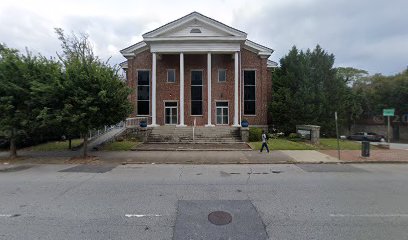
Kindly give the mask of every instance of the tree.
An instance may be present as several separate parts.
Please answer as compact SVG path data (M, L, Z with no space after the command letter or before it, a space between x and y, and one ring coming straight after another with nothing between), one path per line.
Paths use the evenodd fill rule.
M70 131L79 132L84 139L83 150L84 148L83 156L87 158L87 144L89 131L93 129L99 129L107 125L113 125L125 119L131 113L131 104L128 99L128 97L131 91L122 80L117 66L113 67L106 62L101 61L93 52L87 35L82 35L78 36L74 34L71 36L66 36L62 29L55 29L61 43L63 52L59 54L59 58L63 65L63 79L62 83L65 94L61 100L63 106L59 114L58 118L69 126Z
M24 63L23 57L17 50L8 48L4 45L0 45L0 134L10 142L10 157L13 158L17 157L17 147L16 145L18 140L25 135L30 126L29 121L30 117L29 100L29 83L26 77L26 67Z
M59 79L61 73L59 64L52 59L46 59L40 55L35 56L28 51L25 55L19 53L17 50L8 48L4 45L0 45L0 134L10 141L10 157L13 158L17 157L17 144L22 141L28 138L34 138L35 133L42 129L48 129L37 121L44 109L44 105L42 101L36 101L40 98L47 98L47 96L39 94L33 94L32 90L40 87L35 83L43 82L46 87L54 78ZM55 101L55 99L49 99L49 101Z
M336 73L338 77L342 79L345 83L349 84L353 85L352 84L361 79L368 76L368 72L366 70L358 69L350 67L337 67L336 69Z
M300 51L294 46L287 55L280 60L281 66L274 74L273 93L273 100L270 105L270 109L274 123L279 129L287 134L294 131L297 124L313 124L322 126L322 133L328 135L333 135L335 131L334 122L334 113L336 110L339 114L340 122L344 122L344 115L345 110L344 106L345 96L347 89L346 83L336 76L336 71L333 67L334 61L334 54L329 54L318 45L314 50Z
M345 90L345 103L344 101L346 112L345 111L346 117L347 127L350 132L353 123L358 119L359 119L363 112L364 96L361 92L351 87L361 82L368 77L368 73L366 70L358 69L350 67L337 67L336 70L336 74L338 78L340 78L343 82L347 84L347 88Z

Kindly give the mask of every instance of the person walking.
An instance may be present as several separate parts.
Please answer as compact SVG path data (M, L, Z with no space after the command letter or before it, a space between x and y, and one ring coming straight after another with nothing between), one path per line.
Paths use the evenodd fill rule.
M267 139L268 141L266 134L264 130L262 133L262 146L260 151L260 153L261 151L262 153L264 146L269 154L269 149L267 143Z

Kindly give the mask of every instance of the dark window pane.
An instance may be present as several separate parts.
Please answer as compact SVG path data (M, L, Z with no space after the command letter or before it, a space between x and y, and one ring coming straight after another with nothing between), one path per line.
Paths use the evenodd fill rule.
M149 85L149 71L138 71L138 85Z
M175 70L173 69L169 69L167 72L167 81L170 82L175 82Z
M191 99L194 100L202 100L202 86L191 86Z
M249 115L255 115L255 101L244 101L244 114Z
M191 115L202 115L202 101L193 101L191 102L192 106L191 111Z
M224 69L220 69L218 72L218 81L223 82L227 81L226 80L226 70Z
M137 97L138 95L138 100L149 100L149 86L138 86L138 92Z
M255 86L245 86L244 89L244 100L254 100L256 99L255 92Z
M228 106L228 102L216 102L216 106L219 107L224 106Z
M217 116L220 116L222 112L222 108L217 108Z
M192 71L191 74L191 85L202 85L202 71Z
M228 108L223 108L223 115L226 116L228 115Z
M223 124L228 124L228 115L224 115L223 118Z
M255 85L255 71L244 71L244 85Z
M165 106L168 107L173 106L177 106L177 102L165 102Z
M217 115L217 124L222 124L222 116L221 115Z
M138 101L137 109L138 115L149 115L149 101Z

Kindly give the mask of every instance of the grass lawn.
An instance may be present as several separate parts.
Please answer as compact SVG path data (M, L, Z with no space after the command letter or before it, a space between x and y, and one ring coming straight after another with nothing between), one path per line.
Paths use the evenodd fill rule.
M140 142L134 141L125 140L123 141L117 141L107 144L103 146L102 150L107 151L128 151L139 144L140 144Z
M68 140L64 141L59 141L49 142L37 145L30 148L30 150L35 151L55 151L68 150L69 142ZM83 141L83 139L73 139L72 142L72 147L75 147L80 145Z
M337 150L337 140L334 138L320 138L320 145L314 145L299 141L295 142L296 141L291 141L287 139L282 138L280 139L269 139L268 144L270 150ZM340 150L361 150L361 143L353 141L345 140L340 140ZM260 142L250 142L249 144L253 150L260 150L262 143ZM375 146L371 145L371 149L379 149Z

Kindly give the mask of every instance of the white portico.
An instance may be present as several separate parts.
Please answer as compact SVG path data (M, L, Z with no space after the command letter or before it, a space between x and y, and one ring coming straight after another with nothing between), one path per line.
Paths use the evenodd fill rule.
M230 55L233 65L232 69L223 68L228 76L233 75L233 89L230 89L226 94L233 94L233 98L229 105L233 114L232 126L240 126L242 111L241 103L243 93L241 85L240 69L241 59L241 49L245 48L254 51L263 58L268 58L271 54L273 50L254 43L247 40L247 34L196 12L190 14L147 33L143 34L143 41L127 48L121 51L122 55L128 59L132 59L139 53L149 49L151 56L151 87L149 96L151 121L150 126L156 126L160 124L157 120L159 114L157 110L158 102L157 103L158 95L162 93L157 84L158 72L163 71L162 69L157 70L157 62L166 55L179 55L179 67L178 71L179 86L177 103L179 109L177 125L181 127L186 126L185 119L187 115L184 107L189 106L185 101L187 95L190 101L197 101L191 104L191 109L195 108L201 100L201 108L204 109L204 103L206 106L205 113L198 111L197 116L206 116L206 122L205 126L214 126L213 110L215 102L220 96L213 96L213 89L212 84L217 76L213 76L215 66L211 64L215 55ZM206 92L207 96L203 93L196 95L197 90L187 94L185 93L186 55L206 55L206 64L205 68L206 76L202 76L201 83L196 84L203 86L206 79ZM190 110L190 115L195 117L194 110Z

